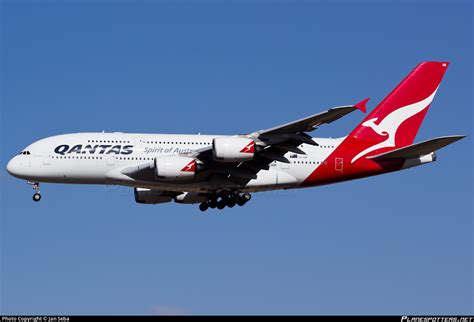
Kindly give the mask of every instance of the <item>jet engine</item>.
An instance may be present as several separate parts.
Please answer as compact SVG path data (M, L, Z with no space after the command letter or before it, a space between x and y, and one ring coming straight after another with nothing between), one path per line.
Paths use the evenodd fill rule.
M195 174L196 170L196 162L193 158L182 156L163 156L155 158L154 162L155 174L158 179L167 180L177 180L188 179L192 178Z
M239 137L218 137L213 139L213 154L214 160L224 162L247 161L252 160L254 156L255 152L255 142L250 139Z
M137 203L146 204L153 204L166 203L171 201L173 197L172 196L168 196L162 191L155 189L138 188L134 188L134 192L135 200Z
M201 203L207 200L207 196L199 194L200 193L194 192L183 192L175 197L174 199L176 203L186 204L190 204Z

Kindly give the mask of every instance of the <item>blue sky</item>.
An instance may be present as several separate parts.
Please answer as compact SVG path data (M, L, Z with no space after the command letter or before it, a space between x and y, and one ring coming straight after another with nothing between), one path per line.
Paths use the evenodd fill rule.
M451 134L469 134L467 138L439 152L436 163L392 174L318 188L257 194L247 206L202 214L195 206L169 204L153 206L135 204L130 188L43 184L41 203L33 204L31 187L1 171L1 314L368 314L473 314L472 130L473 8L469 2L311 2L178 2L51 1L46 3L5 1L1 2L1 165L4 170L8 160L31 142L44 137L66 132L109 131L164 133L244 133L266 128L340 105L352 104L370 96L370 110L418 63L425 60L446 60L452 62L416 140ZM363 118L362 114L354 113L313 133L317 136L343 136Z

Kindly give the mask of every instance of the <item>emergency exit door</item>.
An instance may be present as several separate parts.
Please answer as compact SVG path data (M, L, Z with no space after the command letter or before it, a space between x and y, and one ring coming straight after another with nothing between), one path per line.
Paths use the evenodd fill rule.
M343 169L343 158L335 158L335 170L337 171L341 171L342 173Z

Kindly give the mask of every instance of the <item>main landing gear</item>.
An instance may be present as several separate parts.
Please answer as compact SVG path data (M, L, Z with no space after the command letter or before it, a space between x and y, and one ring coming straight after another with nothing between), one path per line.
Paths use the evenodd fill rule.
M39 184L38 182L34 182L28 181L28 184L32 185L32 189L33 188L35 192L33 196L33 201L38 202L41 200L41 195L40 191Z
M222 193L215 195L211 196L204 202L199 205L199 209L202 211L206 211L209 207L210 208L224 209L226 206L230 208L234 207L235 205L242 206L246 204L251 198L251 194L247 192L243 193L235 192Z

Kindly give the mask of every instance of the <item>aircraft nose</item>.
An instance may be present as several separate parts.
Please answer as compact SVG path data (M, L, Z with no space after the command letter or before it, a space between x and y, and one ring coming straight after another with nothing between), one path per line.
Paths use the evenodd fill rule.
M20 173L20 167L18 159L18 157L16 156L10 160L7 165L7 172L11 175L17 177Z

